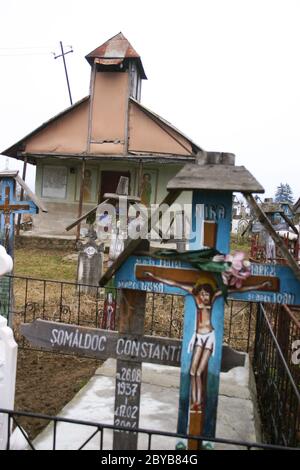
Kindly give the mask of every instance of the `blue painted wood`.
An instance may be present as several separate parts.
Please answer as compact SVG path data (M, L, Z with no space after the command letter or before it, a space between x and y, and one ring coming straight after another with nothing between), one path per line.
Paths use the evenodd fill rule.
M278 277L280 284L279 292L254 291L248 292L236 292L229 295L230 299L252 302L263 302L277 304L300 305L300 282L298 281L290 267L282 265L268 264L261 264L251 263L251 273L255 276Z
M192 202L192 228L195 233L195 237L190 244L189 249L194 250L203 248L203 241L199 231L203 222L202 217L206 220L217 223L217 228L216 249L223 253L229 253L230 249L230 238L232 214L232 192L198 191L194 191ZM210 357L208 367L205 412L204 434L213 437L215 433L217 409L219 384L219 376L221 368L222 348L224 325L224 299L218 298L212 308L212 324L215 331L216 339L215 351L214 355ZM188 432L189 407L190 402L190 373L192 353L188 353L188 345L195 329L195 320L197 313L196 305L192 298L187 298L185 305L182 358L181 363L180 395L178 421L178 433L184 433ZM202 210L199 210L202 204L204 206Z
M16 200L15 195L15 181L13 177L0 177L1 187L1 198L0 205L4 205L6 197L7 187L9 190L9 200L8 202L9 206L28 206L28 209L17 209L9 210L9 214L5 214L3 210L0 209L1 218L0 219L1 240L5 247L8 253L13 257L14 241L14 229L15 215L18 214L26 214L24 213L34 214L38 212L38 208L33 201L20 201Z
M229 294L229 299L234 299L243 301L276 303L280 304L285 303L293 305L300 305L300 284L289 267L281 265L265 264L257 264L254 263L250 265L252 274L256 276L274 277L278 277L280 282L280 288L278 293L264 291L238 292ZM130 256L117 272L115 278L115 287L130 289L167 294L181 295L186 296L186 301L189 302L188 298L191 297L183 290L176 287L172 287L162 283L149 281L140 281L135 276L135 266L141 264L145 265L145 271L147 266L157 266L182 269L194 269L189 263L184 263L179 261L171 262L165 260L152 258L148 256L136 257L138 256ZM200 278L200 271L198 271L199 275Z
M8 254L14 259L14 237L15 215L28 213L33 214L38 212L38 208L33 201L19 201L15 199L15 187L16 183L14 177L0 177L1 193L1 197L0 206L7 204L7 212L5 213L3 207L0 211L0 242L5 247ZM10 300L12 297L12 283L6 278L0 279L0 314L6 318L9 318L10 306ZM10 209L9 206L24 206L25 204L29 209L19 208ZM6 202L7 195L6 192L8 187L9 192L9 196ZM11 318L9 323L11 326L12 320Z
M185 291L176 287L172 287L162 283L149 281L140 281L135 276L135 268L136 264L148 266L157 266L173 268L183 268L192 269L190 263L183 263L179 261L171 262L160 259L156 259L146 256L137 257L135 256L131 256L126 261L118 270L115 276L115 285L119 290L120 288L139 290L163 294L186 295Z
M195 320L197 313L195 302L192 296L182 289L175 287L171 287L163 283L137 280L135 276L135 265L138 264L168 267L172 269L181 268L194 269L187 263L154 259L147 257L139 257L131 256L117 272L115 279L117 288L135 289L145 291L169 294L185 295L184 332L182 349L180 394L178 424L178 431L185 434L188 430L190 391L190 372L192 353L188 353L188 345L195 329ZM231 210L232 198L232 193L207 193L195 192L193 199L193 220L194 238L190 246L191 250L202 248L201 225L200 215L217 222L217 237L216 248L221 252L230 253ZM215 433L222 348L224 325L224 300L220 297L215 301L212 311L212 323L216 336L215 354L209 358L206 393L204 435L213 437ZM247 301L257 302L284 303L300 305L300 285L290 268L283 266L252 264L251 269L253 275L271 277L278 277L280 281L280 289L278 293L258 291L231 294L230 298ZM204 204L204 208L199 208L200 204Z

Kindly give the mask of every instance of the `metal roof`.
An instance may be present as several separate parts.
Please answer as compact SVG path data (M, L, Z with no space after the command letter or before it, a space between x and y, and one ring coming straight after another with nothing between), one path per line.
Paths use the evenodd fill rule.
M87 60L92 66L96 58L97 59L103 59L96 62L106 65L113 65L117 63L115 60L122 59L132 59L136 60L142 78L147 79L142 63L140 56L135 50L124 35L121 32L111 38L103 44L85 56Z

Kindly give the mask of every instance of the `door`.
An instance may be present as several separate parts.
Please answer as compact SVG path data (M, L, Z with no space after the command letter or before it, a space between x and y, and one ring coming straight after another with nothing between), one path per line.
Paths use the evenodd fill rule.
M99 197L99 202L102 202L104 198L103 197L105 193L116 193L116 190L121 176L125 176L125 177L129 178L129 195L130 193L130 172L128 171L118 172L120 171L102 171L101 174L101 183Z

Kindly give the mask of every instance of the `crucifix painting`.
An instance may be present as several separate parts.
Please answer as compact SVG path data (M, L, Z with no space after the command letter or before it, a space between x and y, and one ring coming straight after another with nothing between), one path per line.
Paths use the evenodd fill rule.
M181 289L192 298L195 308L187 310L185 314L192 315L193 333L184 343L188 348L182 354L190 356L189 377L189 389L188 396L189 404L188 435L203 435L206 407L209 390L207 383L207 377L209 361L214 356L216 345L216 331L217 326L214 320L213 307L218 298L233 292L242 292L275 289L270 280L252 279L249 283L250 273L250 266L244 258L244 253L237 253L233 256L215 256L210 269L214 270L213 263L216 267L216 271L221 264L225 267L229 259L228 267L221 275L223 288L218 285L216 273L197 270L188 270L184 268L167 268L148 266L136 266L136 279L160 283L170 287ZM189 448L193 450L193 442L189 442Z

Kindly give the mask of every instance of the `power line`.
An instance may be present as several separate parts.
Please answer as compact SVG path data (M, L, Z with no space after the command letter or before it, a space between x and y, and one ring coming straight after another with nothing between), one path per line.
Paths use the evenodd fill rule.
M0 50L18 50L35 49L50 49L54 46L50 46L51 45L47 46L22 46L4 47L0 47Z
M23 52L25 53L3 53L5 54L0 53L0 56L3 57L7 57L24 56L29 56L44 55L49 55L51 54L50 50L49 52L45 52L37 53L39 52L34 53L34 52L32 53L28 52L30 53Z

